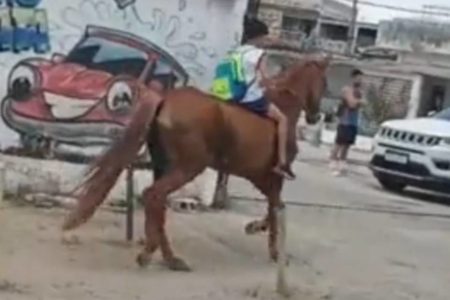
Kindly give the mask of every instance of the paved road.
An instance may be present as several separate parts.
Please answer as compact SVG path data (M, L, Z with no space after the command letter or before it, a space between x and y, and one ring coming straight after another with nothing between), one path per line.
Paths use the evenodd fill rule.
M351 156L351 162L347 176L337 177L333 176L328 168L327 156L329 148L325 147L317 148L302 144L302 152L294 166L298 179L294 182L287 182L283 194L283 199L289 203L346 210L365 210L378 213L408 214L440 217L445 218L450 216L450 208L448 209L441 204L450 204L450 198L430 192L414 190L408 190L402 195L390 193L383 190L371 173L367 166L370 155L366 153L353 152ZM231 193L238 198L254 198L256 191L244 181L234 179L231 189Z
M308 266L305 270L311 271L311 280L328 286L331 299L351 300L405 299L447 300L450 293L450 259L449 255L450 243L450 207L435 202L450 202L444 197L423 192L411 191L404 195L395 195L382 190L364 165L364 154L360 155L359 164L351 166L349 176L336 178L329 173L326 161L326 150L303 146L300 161L294 166L298 175L298 181L286 184L283 199L289 203L290 236L290 250L299 261ZM249 198L255 198L255 192L247 183L234 179L231 185L231 193L242 201L237 201L236 210L250 214L261 214L263 204L251 204Z

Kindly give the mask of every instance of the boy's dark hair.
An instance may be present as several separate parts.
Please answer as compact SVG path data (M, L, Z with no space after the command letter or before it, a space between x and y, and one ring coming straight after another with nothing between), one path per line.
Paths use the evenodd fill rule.
M268 26L263 22L254 17L251 17L246 15L244 18L244 23L243 34L242 43L245 43L250 40L268 35L269 33Z
M364 74L360 69L354 69L351 73L351 77L353 78L361 75L365 75Z

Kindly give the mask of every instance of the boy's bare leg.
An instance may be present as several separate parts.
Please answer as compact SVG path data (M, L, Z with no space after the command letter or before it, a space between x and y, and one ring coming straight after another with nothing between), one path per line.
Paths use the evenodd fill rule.
M275 172L290 180L295 179L295 174L292 172L287 164L287 157L286 159L287 153L286 149L287 147L287 140L288 128L287 119L281 111L273 104L269 104L268 111L267 113L268 117L276 121L277 125L278 139L278 162L274 169L274 173Z

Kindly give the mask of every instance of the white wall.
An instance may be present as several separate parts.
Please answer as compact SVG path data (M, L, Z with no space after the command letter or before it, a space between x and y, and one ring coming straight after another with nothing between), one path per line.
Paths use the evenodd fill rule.
M0 52L0 98L5 97L8 76L12 67L20 60L31 57L41 57L48 58L54 53L60 53L67 54L80 39L88 25L97 25L132 33L146 40L155 43L168 52L187 70L194 84L207 89L211 82L213 70L220 57L224 55L229 49L239 43L242 30L242 20L248 0L197 0L193 1L179 0L42 0L35 9L27 10L15 8L15 13L20 22L27 23L29 19L36 18L36 11L47 16L47 22L41 18L42 28L48 27L51 50L44 54L37 54L32 51L26 51L16 54L9 50ZM0 121L0 139L2 147L16 143L17 135ZM6 1L0 1L0 17L7 17ZM129 4L119 10L117 3Z

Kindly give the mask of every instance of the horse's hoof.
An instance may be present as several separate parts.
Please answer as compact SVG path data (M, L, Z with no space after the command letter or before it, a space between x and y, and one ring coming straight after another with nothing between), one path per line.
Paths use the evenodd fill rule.
M149 254L145 253L139 253L136 259L136 263L142 268L146 267L150 264L151 260L151 256Z
M192 271L192 270L186 262L179 258L175 257L170 260L166 262L166 264L170 270L175 271L185 272L189 272Z
M279 258L278 252L271 252L270 254L270 258L272 262L276 263L278 262L278 258Z
M273 253L270 255L270 259L272 263L278 263L279 257L278 253ZM286 257L285 265L288 266L290 265L290 257Z
M65 245L70 246L80 245L81 243L81 242L80 238L76 235L75 235L65 232L64 231L61 237L61 243Z
M263 221L255 221L248 223L245 228L245 231L247 235L253 235L266 231L267 229L266 223Z

